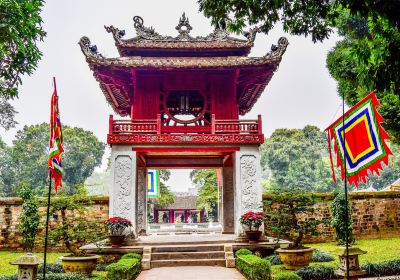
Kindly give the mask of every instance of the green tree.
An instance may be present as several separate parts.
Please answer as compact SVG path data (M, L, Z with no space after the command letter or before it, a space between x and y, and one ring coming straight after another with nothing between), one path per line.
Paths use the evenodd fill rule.
M328 58L328 67L333 77L339 82L338 91L349 105L353 105L372 90L376 89L382 105L379 110L386 121L385 127L398 143L400 140L400 41L399 28L400 18L398 14L400 10L400 1L373 0L359 1L350 0L322 1L312 0L308 1L298 0L266 0L260 1L232 0L228 1L198 0L200 10L208 17L212 17L212 22L216 27L227 28L233 31L241 31L246 26L257 25L260 31L268 33L277 23L281 23L285 31L295 35L311 35L313 42L321 41L328 37L334 28L338 29L339 33L344 36L344 40L339 42Z
M15 126L17 123L14 119L16 112L13 106L9 103L5 97L0 95L0 127L2 127L6 130L7 130Z
M392 25L388 19L380 17L376 18L365 18L358 16L353 16L349 12L344 10L337 21L338 32L345 38L338 42L332 51L329 52L327 59L327 66L332 77L338 81L338 93L343 96L347 104L354 105L371 91L375 89L382 105L378 109L385 120L384 127L392 137L393 141L400 143L400 33L398 29Z
M3 196L8 196L6 195L12 192L12 187L14 176L14 171L11 159L11 148L0 138L0 197Z
M276 129L271 136L263 145L261 149L261 160L263 169L271 169L272 177L270 184L272 189L288 190L294 188L299 188L308 191L329 191L331 188L331 179L329 158L326 137L324 133L314 126L307 126L302 129Z
M346 230L347 232L348 240L350 244L355 242L355 239L353 235L353 227L352 212L351 205L349 197L346 205L345 193L341 192L334 193L334 198L331 204L332 217L331 220L331 226L335 229L336 235L336 240L340 246L346 244ZM347 206L348 220L346 223L346 207Z
M21 130L17 132L16 137L11 148L11 162L14 176L12 188L6 195L11 196L15 195L15 190L18 185L23 182L29 182L33 188L38 189L40 193L46 192L47 164L48 157L49 129L49 125L45 123L38 125L26 126ZM105 147L104 143L100 142L93 133L76 127L63 126L64 143L63 168L64 173L63 178L67 189L66 193L71 194L76 193L77 186L83 184L86 178L90 176L96 166L100 166Z
M175 199L175 195L174 194L170 189L170 187L166 185L166 183L169 179L172 171L163 169L159 170L160 182L160 198L156 201L155 202L155 207L160 209L164 208L168 205L174 203Z
M42 8L44 4L44 0L0 0L0 91L0 95L11 97L17 96L18 85L22 83L21 77L26 74L31 75L36 68L39 61L42 55L37 46L37 42L42 40L46 34L41 26L42 20L40 14Z
M218 194L217 175L216 170L210 169L205 170L201 169L196 169L190 172L190 178L195 185L199 190L197 199L196 204L198 208L207 211L209 219L215 219L218 215L217 211L219 196L218 198Z
M22 199L23 201L19 227L23 238L23 243L24 247L28 252L32 252L35 242L36 235L40 225L39 202L37 196L28 184L22 184L18 190L18 194Z

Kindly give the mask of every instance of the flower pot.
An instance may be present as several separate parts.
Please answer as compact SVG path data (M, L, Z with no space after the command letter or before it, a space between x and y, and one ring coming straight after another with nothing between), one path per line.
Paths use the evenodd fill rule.
M249 241L249 243L255 243L259 242L259 240L262 234L262 231L245 231L247 237Z
M305 267L307 267L311 261L314 249L315 248L304 247L306 248L298 249L288 249L280 248L276 250L285 268L289 270L296 270Z
M62 266L64 271L67 272L71 272L83 274L87 276L91 276L92 272L96 268L97 260L97 259L101 257L97 255L89 255L80 257L69 255L68 256L64 256L60 258L62 262Z
M114 247L120 247L124 241L125 235L109 235L109 240L113 248Z

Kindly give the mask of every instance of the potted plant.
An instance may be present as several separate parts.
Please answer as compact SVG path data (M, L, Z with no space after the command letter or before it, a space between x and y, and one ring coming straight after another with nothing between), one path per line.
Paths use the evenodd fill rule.
M253 243L258 242L260 238L262 233L263 232L258 229L267 218L267 216L262 212L254 212L250 211L245 213L244 213L239 220L242 225L247 227L248 230L245 230L246 235L249 241L249 243Z
M110 218L104 223L109 233L109 239L112 246L113 247L119 247L123 242L125 237L124 232L128 227L132 226L132 223L127 219L120 217L116 216L118 217L112 217Z
M53 200L50 209L53 218L50 224L50 229L48 238L50 245L56 246L62 243L70 253L70 254L61 258L63 270L67 272L78 272L90 276L96 266L98 255L89 254L85 251L79 248L85 244L95 242L105 238L106 234L104 228L98 225L102 222L98 220L89 218L88 211L85 206L92 204L92 201L87 197L76 195L69 196L61 195Z
M270 216L270 220L266 228L267 232L271 233L277 237L291 241L287 248L280 248L276 250L286 269L293 270L308 266L311 261L312 255L314 249L309 247L304 247L301 242L305 236L314 236L316 233L317 226L324 222L313 218L314 207L318 200L314 194L309 193L305 193L301 190L293 190L282 193L270 195L264 202L266 213Z

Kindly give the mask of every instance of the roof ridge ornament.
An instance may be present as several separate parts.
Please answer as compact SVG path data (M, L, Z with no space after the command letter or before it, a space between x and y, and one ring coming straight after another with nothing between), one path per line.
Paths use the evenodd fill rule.
M289 43L286 37L280 37L278 40L278 45L274 45L274 43L271 47L271 51L267 53L264 57L264 58L271 59L281 59L282 55L284 54Z
M139 38L150 40L165 40L172 39L172 37L168 36L163 36L156 32L155 30L152 26L150 27L146 27L143 25L144 21L142 17L138 16L134 16L133 18L134 24L135 29Z
M193 39L189 34L192 29L193 29L191 25L189 23L189 19L187 16L186 18L185 11L180 18L179 21L178 25L174 28L179 32L179 34L176 38L177 40L184 41L188 41L192 39Z
M98 46L89 44L91 43L89 38L85 36L83 36L78 43L80 46L82 51L86 57L87 58L104 59L104 56L99 53L98 52L97 47Z
M115 41L117 42L121 42L121 38L125 35L125 30L121 30L117 28L112 25L108 26L104 26L104 27L108 33L112 33L113 36Z

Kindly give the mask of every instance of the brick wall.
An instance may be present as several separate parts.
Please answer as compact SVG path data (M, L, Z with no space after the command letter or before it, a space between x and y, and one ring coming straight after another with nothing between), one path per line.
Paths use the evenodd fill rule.
M18 230L19 222L19 218L22 208L22 200L18 198L0 198L0 249L10 248L14 250L22 250L21 243L22 238ZM92 200L95 203L87 206L88 212L85 216L88 220L98 220L105 221L108 217L108 197L93 197ZM37 243L37 248L41 247L43 242L41 237L44 235L44 230L41 228L36 239ZM42 215L43 224L44 226L45 219L46 207L40 207L40 211ZM41 204L46 204L45 200L41 198ZM50 225L53 218L50 216Z
M350 197L352 205L353 231L357 239L379 238L400 236L400 192L367 192L365 193L350 193ZM333 194L317 194L321 200L316 206L315 219L321 219L330 220L331 216L330 204L333 199ZM318 231L318 235L314 237L309 237L304 241L311 242L316 242L333 241L335 238L335 231L328 225L320 225ZM264 194L263 199L268 201L269 195Z
M375 193L350 193L352 204L354 232L358 239L389 237L400 236L400 192L377 192ZM21 250L21 237L18 231L19 216L21 212L21 208L22 200L18 198L0 198L0 249L10 248L17 250ZM87 219L98 219L105 221L108 217L108 197L93 197L94 204L87 206L88 211ZM317 210L315 216L319 219L325 219L329 220L331 216L330 203L334 197L330 194L318 194L322 201L316 205ZM328 225L320 226L318 236L307 240L311 242L330 241L334 240L334 230ZM39 244L42 242L40 236L44 234L42 229L37 239ZM44 217L45 208L41 207L40 209ZM263 198L268 199L269 195L264 195Z

